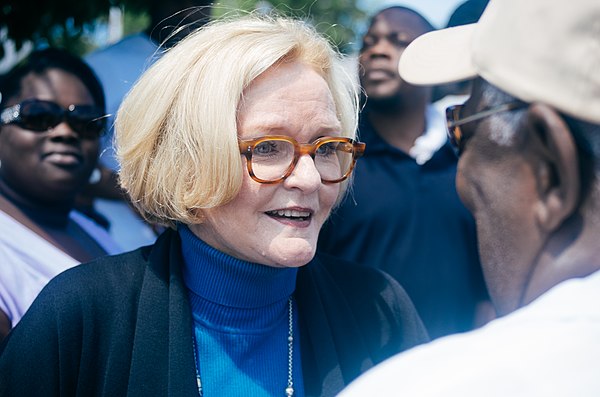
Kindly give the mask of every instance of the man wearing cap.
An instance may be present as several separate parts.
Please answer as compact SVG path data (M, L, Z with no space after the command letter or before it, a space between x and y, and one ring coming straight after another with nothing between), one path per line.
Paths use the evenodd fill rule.
M447 141L443 115L430 105L431 88L408 84L398 75L398 61L406 46L417 37L433 29L430 23L418 13L405 7L396 6L384 9L374 16L364 37L359 60L361 85L368 99L360 117L359 136L368 145L365 154L355 170L352 193L332 215L320 234L319 249L355 262L384 270L401 283L413 301L432 338L473 329L477 304L488 299L478 258L473 218L460 201L455 187L456 157Z
M475 25L433 32L414 41L406 50L400 62L401 76L415 84L435 84L476 77L471 97L464 105L448 109L448 128L460 156L456 183L461 198L476 218L479 249L485 278L499 318L478 330L441 339L390 359L352 384L342 396L378 395L461 396L600 396L600 3L596 0L491 0L480 21Z

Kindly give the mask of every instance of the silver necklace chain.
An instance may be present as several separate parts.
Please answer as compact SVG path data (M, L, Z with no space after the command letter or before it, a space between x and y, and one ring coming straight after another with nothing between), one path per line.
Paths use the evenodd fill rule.
M293 339L294 341L293 332L293 306L292 299L291 296L288 300L288 319L289 317L288 326L288 374L287 387L285 391L287 397L292 397L294 393L293 382Z
M285 392L286 397L291 397L294 395L293 380L293 343L294 339L293 334L293 307L292 296L288 300L288 339L287 337L288 345L288 374L287 385ZM197 384L199 395L201 397L203 396L202 384L199 372L196 350L196 339L194 333L193 338L193 350Z

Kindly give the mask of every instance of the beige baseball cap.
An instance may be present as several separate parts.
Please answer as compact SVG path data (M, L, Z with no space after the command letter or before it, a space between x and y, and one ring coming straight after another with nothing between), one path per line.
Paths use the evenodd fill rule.
M417 38L406 48L400 60L399 71L404 80L416 85L436 85L468 79L480 76L502 90L524 101L545 103L571 116L590 122L600 124L600 0L491 0L478 23L430 32Z

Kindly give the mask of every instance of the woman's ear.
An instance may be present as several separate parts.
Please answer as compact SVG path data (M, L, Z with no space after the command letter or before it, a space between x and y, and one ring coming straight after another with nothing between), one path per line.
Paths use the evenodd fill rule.
M531 135L533 139L529 140L531 146L529 151L532 155L539 199L536 211L536 217L539 227L548 232L555 230L567 218L576 210L580 197L580 189L581 181L579 171L579 161L577 148L569 127L557 112L549 106L542 104L532 104L527 110L527 133Z

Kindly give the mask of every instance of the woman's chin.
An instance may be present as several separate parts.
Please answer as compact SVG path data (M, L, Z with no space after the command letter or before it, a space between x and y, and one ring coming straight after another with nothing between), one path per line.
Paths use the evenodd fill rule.
M300 267L305 265L311 261L314 258L316 250L316 245L305 240L299 239L293 239L298 241L289 241L278 246L273 247L273 266L278 267Z

